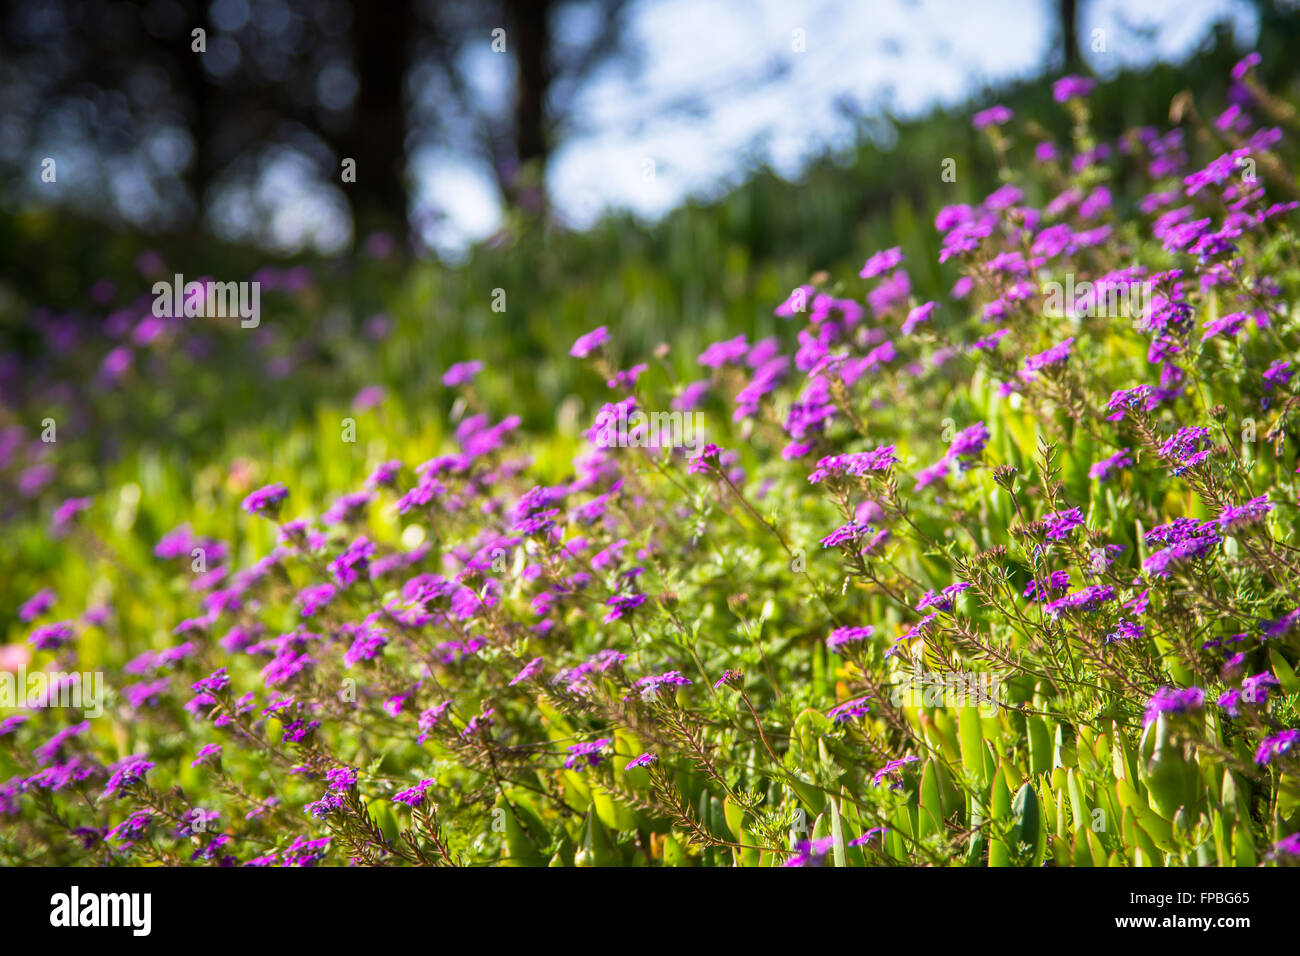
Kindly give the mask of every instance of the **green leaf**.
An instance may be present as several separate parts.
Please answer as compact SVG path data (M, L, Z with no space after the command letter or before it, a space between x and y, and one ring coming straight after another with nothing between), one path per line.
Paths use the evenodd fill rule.
M823 813L826 803L826 794L815 786L808 780L804 778L792 777L788 782L796 794L809 809L815 814Z
M831 835L834 841L833 847L834 866L842 868L847 866L847 859L845 841L842 822L837 799L830 799L828 803Z
M1149 803L1152 809L1167 821L1171 821L1180 806L1194 804L1197 790L1198 774L1195 764L1188 759L1182 746L1174 740L1167 714L1162 714L1143 731L1142 752L1152 752L1143 769L1143 780L1148 790Z
M1257 865L1257 857L1249 827L1244 821L1234 826L1232 835L1233 845L1233 857L1237 866L1246 867L1253 867Z
M946 818L941 793L940 766L933 758L926 763L922 778L920 793L920 806L922 813L920 824L922 837L942 831L942 823Z
M567 832L562 832L559 841L559 846L551 858L549 867L574 867L576 863L574 845Z
M545 865L547 861L522 824L514 809L503 796L498 799L496 807L504 818L504 832L507 854L507 859L502 861L503 865L536 867Z
M1004 771L999 767L993 781L991 791L991 810L993 820L1006 820L1011 814L1011 796L1005 782ZM1011 865L1011 851L1006 842L999 839L989 839L988 867L1006 867Z
M1269 655L1276 678L1288 695L1300 694L1300 681L1295 672L1282 655L1277 647L1270 647Z
M1021 786L1012 803L1011 812L1014 823L1011 833L1011 840L1016 845L1026 844L1035 850L1035 858L1039 847L1045 847L1041 810L1037 793L1032 785L1027 782Z
M619 865L620 856L604 825L593 807L589 809L584 823L575 860L577 866L593 866L602 867Z
M1034 715L1026 716L1026 726L1028 737L1031 775L1036 775L1047 772L1052 769L1053 753L1050 733L1046 721L1042 718Z
M1073 832L1077 835L1089 826L1090 820L1090 808L1085 798L1083 786L1076 770L1072 767L1067 773L1067 787L1070 800L1073 825Z
M975 781L978 788L982 789L986 782L984 775L983 738L978 708L968 706L960 709L959 718L959 732L962 755L962 764L967 774Z
M738 834L742 831L745 815L745 811L734 802L729 795L722 800L725 820L729 830L734 834Z
M941 749L948 760L954 763L959 763L962 759L956 742L958 738L958 728L952 718L946 710L936 709L931 716L929 727L933 743Z

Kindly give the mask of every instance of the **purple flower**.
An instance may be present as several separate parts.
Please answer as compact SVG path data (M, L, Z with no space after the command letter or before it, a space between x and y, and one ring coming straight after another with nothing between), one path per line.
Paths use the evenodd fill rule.
M827 712L827 717L839 723L846 723L851 720L866 716L870 711L869 701L873 696L869 694L846 701L838 705Z
M1074 251L1076 240L1073 232L1067 224L1057 224L1044 229L1036 237L1031 250L1034 256L1043 256L1050 258Z
M936 463L920 470L916 474L916 482L914 487L918 490L941 481L946 478L951 470L950 466L952 458L946 455Z
M674 410L683 411L689 411L698 408L701 404L705 395L709 392L711 385L710 381L706 379L693 382L683 387L679 395L672 400L671 405Z
M389 460L378 465L367 478L365 484L367 488L386 487L393 485L402 467L402 462L398 460Z
M56 650L70 642L75 635L70 621L61 621L40 626L34 629L29 637L29 641L39 650Z
M909 335L920 325L929 321L937 307L936 302L928 301L911 309L901 328L903 334Z
M326 771L326 778L329 789L337 791L349 791L357 782L357 772L349 767L340 767Z
M631 389L640 375L648 369L648 364L640 363L628 369L616 372L613 377L607 380L607 386L612 389Z
M805 285L794 290L789 297L773 311L776 316L788 319L799 313L807 312L807 305L812 295L815 291L815 286Z
M873 840L884 835L890 828L882 826L876 826L868 829L860 836L854 840L848 841L847 845L855 847L868 845Z
M1234 337L1240 330L1249 316L1243 312L1232 312L1208 321L1202 326L1207 330L1202 336L1201 342L1217 336Z
M898 462L894 445L885 445L868 452L851 453L823 458L818 461L817 468L809 477L809 482L815 484L822 482L831 475L862 476L870 472L884 472Z
M1115 414L1108 416L1108 420L1115 421L1122 419L1126 411L1137 409L1148 411L1154 407L1151 386L1141 385L1133 388L1113 391L1106 407Z
M346 588L356 581L359 575L368 569L371 557L375 554L375 545L362 535L348 545L346 549L329 564L328 568L341 588Z
M360 491L343 495L336 499L321 517L323 523L329 525L350 523L360 518L366 508L374 498L373 493L366 491Z
M643 677L634 682L633 688L638 691L643 699L653 699L661 688L665 686L681 686L692 685L692 681L684 677L679 671L673 670L662 674Z
M1185 470L1198 464L1208 457L1213 452L1208 429L1198 426L1182 427L1161 445L1160 454L1180 466L1173 471L1176 476Z
M647 596L643 594L632 594L630 595L616 595L610 598L606 603L611 609L604 618L605 623L612 623L625 617L633 610L646 602Z
M381 404L387 398L387 391L380 385L370 385L359 390L353 400L353 408L359 412L365 412Z
M865 626L844 626L834 629L826 640L826 645L829 649L834 650L847 644L863 641L873 635L874 629L871 625Z
M342 809L344 804L342 796L335 792L326 792L320 799L305 806L304 810L316 819L323 819Z
M1056 617L1065 612L1076 611L1090 612L1096 610L1100 605L1115 600L1115 589L1109 585L1092 585L1071 593L1044 605L1044 610L1051 616Z
M1227 505L1216 520L1219 527L1226 531L1237 530L1261 522L1273 508L1266 495L1254 498L1239 506Z
M29 623L49 610L57 600L55 592L49 588L43 588L21 605L19 609L19 617L22 622Z
M539 656L535 658L525 665L513 679L509 682L509 686L513 686L536 677L541 672L543 664L543 658Z
M626 655L611 649L604 649L578 666L560 672L552 679L552 683L563 684L569 691L578 691L589 689L588 680L589 676L597 672L604 673L626 661Z
M972 119L972 126L976 129L982 129L992 126L1002 125L1010 121L1014 116L1014 112L1003 105L995 105L987 109L977 112Z
M723 450L713 443L707 443L698 455L691 460L687 470L689 474L708 473L717 467Z
M449 700L423 711L418 718L417 725L422 733L418 739L418 743L424 743L432 729L437 726L452 704Z
M1093 480L1104 481L1108 480L1119 471L1133 466L1134 462L1129 453L1130 449L1126 447L1121 451L1094 463L1089 469L1089 478Z
M468 361L454 364L448 368L442 379L444 386L453 387L471 382L482 369L484 364L480 361Z
M1283 838L1276 843L1267 856L1272 860L1279 860L1284 856L1296 858L1300 858L1300 831Z
M795 853L781 865L785 867L804 867L824 865L826 858L833 848L835 841L833 837L826 837L813 841L803 840L796 845Z
M1162 687L1150 698L1144 716L1144 726L1150 726L1161 714L1182 715L1199 711L1203 708L1205 695L1201 688L1193 686L1181 689Z
M219 757L223 750L222 745L210 743L203 746L198 752L196 758L191 762L191 767L196 767L207 762L212 758Z
M388 643L388 634L386 630L375 625L367 618L366 623L359 625L350 625L355 634L352 644L344 654L343 660L346 667L351 668L359 662L373 660Z
M297 599L301 606L301 616L305 618L311 617L322 608L329 604L336 594L336 590L334 586L328 583L320 583L303 588L297 595Z
M1041 353L1026 358L1024 368L1020 374L1022 379L1027 381L1033 378L1042 369L1059 364L1064 364L1068 359L1075 338L1071 337Z
M597 766L603 758L602 752L612 741L607 738L602 738L595 741L576 744L568 747L569 756L565 758L564 766L569 769L577 769L582 766Z
M905 757L889 761L881 768L874 773L872 779L872 785L878 785L886 777L896 777L901 768L912 762L918 761L919 757L914 755L910 755Z
M1216 534L1197 538L1191 538L1151 554L1143 563L1143 570L1156 577L1166 577L1172 568L1179 564L1201 556L1222 541Z
M70 498L62 502L53 513L51 525L52 532L56 535L62 535L78 514L88 509L93 504L93 499L85 497Z
M714 689L716 690L730 683L736 683L738 687L744 673L727 669L713 685Z
M283 866L290 867L313 867L325 857L325 850L329 847L331 840L330 836L314 840L308 840L299 835L289 847L283 851Z
M1260 628L1264 639L1280 637L1289 632L1300 620L1300 608L1297 608L1274 620L1268 620L1261 623Z
M1125 610L1140 617L1147 612L1148 607L1151 606L1151 588L1144 588L1133 601L1125 601Z
M646 752L630 760L625 766L624 770L634 769L640 767L647 767L657 763L659 759L657 755L651 752Z
M1124 545L1113 544L1094 549L1091 553L1089 560L1089 570L1095 574L1102 574L1112 565L1116 557L1128 547Z
M154 763L137 756L132 756L114 765L113 772L103 792L104 797L111 797L120 789L129 787L143 779L146 773L155 767Z
M1257 764L1262 766L1273 762L1277 757L1291 753L1297 750L1297 745L1300 745L1300 730L1288 729L1261 740L1254 759Z
M823 547L842 547L856 541L872 529L865 525L850 521L819 541Z
M606 326L601 326L579 337L574 343L570 350L570 356L578 358L586 358L606 343L609 338Z
M1069 537L1074 530L1084 525L1084 519L1078 507L1056 512L1044 516L1042 520L1046 528L1047 537L1055 539L1064 539Z
M194 691L214 694L229 686L230 682L225 666L214 671L207 677L199 680L191 686Z
M1063 103L1075 99L1086 97L1096 87L1096 81L1092 79L1075 75L1068 75L1056 81L1053 85L1053 96L1056 102Z
M1154 528L1145 535L1144 539L1147 543L1158 542L1167 545L1177 544L1199 536L1205 531L1206 526L1191 518L1181 517L1171 522Z
M170 686L170 679L165 677L158 680L131 685L125 688L123 692L127 699L129 706L134 709L157 706L163 694L167 692Z
M1129 640L1135 640L1145 636L1145 626L1126 620L1122 619L1116 623L1115 629L1105 637L1104 644L1110 644L1118 641Z
M863 278L873 278L896 267L905 260L905 256L902 252L900 247L893 247L876 253L867 260L859 274Z
M953 438L948 450L948 455L957 458L975 457L980 454L990 439L990 435L985 423L981 421L961 431Z
M751 350L746 336L741 335L729 340L721 341L710 344L698 358L699 364L712 368L720 368L726 365L738 365L743 363Z
M1262 62L1262 58L1258 52L1252 52L1235 64L1231 71L1232 78L1237 81L1242 81L1253 68Z
M868 293L868 302L875 313L882 316L898 305L902 304L907 298L911 291L911 284L907 272L899 270L883 280L878 286Z
M29 720L29 715L25 714L17 714L0 720L0 737L3 737L13 732L21 725Z
M1262 374L1269 389L1285 384L1294 374L1294 370L1290 368L1292 362L1285 360L1277 360Z
M152 813L146 809L134 813L121 823L109 830L106 836L106 840L115 840L121 842L124 847L129 847L144 836L152 820Z
M915 609L919 612L931 608L944 612L950 612L956 595L969 588L970 584L963 582L943 589L939 595L932 590L927 590L917 604Z
M1059 570L1050 573L1044 585L1044 592L1064 590L1069 584L1069 571ZM1023 596L1032 600L1043 600L1047 597L1046 593L1038 595L1038 584L1037 580L1031 580L1023 592Z
M1192 196L1204 188L1219 186L1227 182L1236 170L1241 162L1249 157L1250 151L1248 147L1227 152L1214 159L1205 167L1184 178L1186 196ZM1208 225L1209 220L1199 220L1199 224Z
M1009 334L1009 329L999 329L987 336L976 341L971 345L971 349L976 350L991 351L995 349L1002 338Z
M45 768L24 781L23 786L27 788L35 787L54 792L83 782L100 773L101 769L98 764L88 761L79 755L75 755L66 762Z
M1218 699L1218 704L1232 717L1237 719L1240 715L1241 704L1259 705L1267 702L1271 688L1280 686L1279 682L1272 674L1265 671L1255 675L1244 678L1239 689L1234 688L1224 692Z
M242 506L243 510L251 514L266 515L270 516L275 514L281 503L288 497L288 491L282 483L275 483L263 487L253 492L243 499Z
M1206 231L1210 224L1210 220L1206 218L1170 226L1160 237L1167 252L1175 252L1185 249L1197 240ZM1157 231L1161 228L1158 223Z
M392 798L393 802L400 803L416 808L422 806L426 798L426 791L436 782L432 779L423 779L415 786L396 793Z

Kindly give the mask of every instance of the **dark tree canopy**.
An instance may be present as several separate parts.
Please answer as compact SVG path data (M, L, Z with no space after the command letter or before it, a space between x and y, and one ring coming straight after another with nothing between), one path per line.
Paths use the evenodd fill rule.
M267 220L266 191L254 188L271 164L291 158L351 222L356 236L379 228L404 233L413 210L409 159L423 145L461 151L488 165L506 203L542 208L546 167L581 86L602 63L624 53L626 0L489 0L485 2L422 0L152 0L138 3L55 0L39 4L0 0L0 170L21 188L38 185L41 159L55 157L69 194L107 216L127 216L152 227L183 228L204 221L234 189L245 221ZM499 73L512 94L499 104L484 92L484 71Z

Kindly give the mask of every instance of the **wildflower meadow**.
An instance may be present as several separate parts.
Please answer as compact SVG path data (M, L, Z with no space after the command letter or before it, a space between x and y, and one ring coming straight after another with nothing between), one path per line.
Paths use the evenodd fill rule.
M1300 863L1300 341L1296 98L1267 88L1254 53L1238 60L1211 98L1184 97L1165 121L1107 133L1093 78L1060 74L1035 91L1054 128L997 103L960 119L989 180L975 195L966 153L936 156L925 201L874 227L848 270L828 261L773 268L753 287L720 273L702 278L718 307L694 329L657 329L635 310L654 274L619 273L616 295L552 276L573 293L562 305L513 306L527 272L452 299L456 278L421 285L374 256L356 268L377 297L363 327L335 326L345 286L309 268L263 266L224 286L171 262L166 247L116 257L118 278L97 289L92 333L37 302L28 323L51 345L40 361L10 352L0 454L5 611L0 678L0 862L7 866L399 867L1284 867ZM485 331L428 332L411 315L452 300Z

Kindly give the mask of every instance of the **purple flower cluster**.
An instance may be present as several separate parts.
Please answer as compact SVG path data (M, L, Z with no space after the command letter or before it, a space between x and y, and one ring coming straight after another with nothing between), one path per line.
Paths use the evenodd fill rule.
M1179 688L1162 687L1148 700L1143 720L1144 726L1154 723L1159 716L1164 714L1177 716L1198 713L1203 709L1205 698L1204 689L1194 686L1178 689Z

